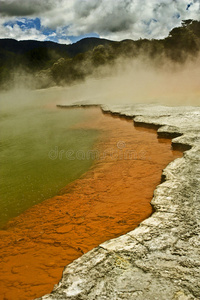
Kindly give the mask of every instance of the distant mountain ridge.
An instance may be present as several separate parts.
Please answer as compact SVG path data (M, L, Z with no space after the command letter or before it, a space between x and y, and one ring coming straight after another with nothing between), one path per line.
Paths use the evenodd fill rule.
M3 51L7 51L11 52L15 54L23 54L31 50L44 48L58 51L59 53L63 53L67 54L71 57L72 57L80 53L83 53L93 49L95 47L99 45L107 45L113 42L113 41L108 40L99 38L95 38L89 37L91 38L85 38L75 43L67 45L63 44L59 44L51 41L38 41L32 40L18 41L14 39L0 39L0 52Z

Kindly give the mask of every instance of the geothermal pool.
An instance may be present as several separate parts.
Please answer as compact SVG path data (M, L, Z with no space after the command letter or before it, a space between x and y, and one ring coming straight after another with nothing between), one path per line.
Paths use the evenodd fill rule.
M21 108L11 116L5 114L3 122L3 129L9 123L10 137L6 146L2 148L4 154L8 151L13 154L5 156L7 165L13 170L8 177L4 177L4 181L7 188L2 187L3 201L7 216L4 216L5 210L1 208L4 227L0 232L1 245L0 250L1 263L0 268L0 299L33 299L50 292L61 277L63 268L72 261L106 240L119 236L137 227L140 222L152 214L152 208L150 204L155 187L160 183L162 170L169 162L182 155L182 153L171 149L171 141L166 139L157 139L156 130L133 127L133 121L103 114L99 108L79 109L60 109L46 103L37 107L31 103L28 107ZM8 129L4 131L4 143ZM7 192L8 205L6 201L6 188ZM25 180L28 174L30 180ZM9 174L5 171L4 176Z
M72 151L75 153L79 150L85 152L93 148L93 146L99 135L99 129L89 129L75 128L75 124L93 117L88 110L76 110L64 111L56 109L55 104L51 104L46 100L40 99L40 101L33 99L22 100L19 96L16 101L13 94L13 99L0 98L0 126L1 130L0 153L0 229L4 226L6 222L12 218L17 216L30 207L46 199L55 195L68 183L80 177L91 165L93 160L90 158L83 160L76 156L71 159L62 159L61 152Z

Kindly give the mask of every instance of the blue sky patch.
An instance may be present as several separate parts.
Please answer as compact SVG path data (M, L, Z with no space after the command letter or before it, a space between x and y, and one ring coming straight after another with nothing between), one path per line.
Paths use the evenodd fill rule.
M190 10L188 9L194 4L192 2L188 4L186 10Z
M41 28L41 23L39 18L32 19L26 18L20 18L22 19L17 19L14 21L9 21L5 23L4 22L4 26L11 26L12 28L17 24L22 30L31 29L29 28L34 28L38 30L42 29Z
M14 27L14 25L18 25L22 31L28 30L29 29L34 28L39 31L42 35L46 36L45 41L51 41L59 43L59 40L66 40L66 42L69 42L69 40L73 43L74 43L84 38L89 37L99 37L99 35L95 33L90 33L82 35L76 36L68 36L64 33L67 32L67 28L68 26L63 27L61 33L56 32L56 30L53 30L47 27L41 26L41 22L39 17L34 19L30 18L17 18L16 20L12 21L5 22L3 25L6 27L7 26Z
M179 19L181 17L179 13L175 13L173 17L177 19Z

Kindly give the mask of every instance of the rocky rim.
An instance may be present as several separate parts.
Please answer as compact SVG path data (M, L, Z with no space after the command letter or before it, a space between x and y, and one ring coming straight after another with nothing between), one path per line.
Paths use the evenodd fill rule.
M107 241L81 257L66 267L61 280L51 293L38 299L43 300L58 299L85 300L97 299L102 300L110 299L117 300L121 299L154 300L179 300L200 299L200 174L200 107L170 107L154 105L130 105L101 105L103 112L108 113L122 115L133 119L136 126L153 126L158 128L158 136L164 136L172 138L172 147L186 150L182 158L178 158L172 162L163 170L162 183L156 189L151 203L155 212L135 229L118 238ZM75 105L82 106L81 102Z

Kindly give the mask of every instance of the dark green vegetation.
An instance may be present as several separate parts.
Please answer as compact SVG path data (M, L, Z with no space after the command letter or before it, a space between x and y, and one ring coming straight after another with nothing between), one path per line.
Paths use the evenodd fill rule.
M116 42L103 39L93 38L87 38L80 41L75 44L69 45L61 45L51 42L24 41L18 42L14 40L0 40L0 85L5 88L9 88L13 84L14 80L22 75L22 71L34 75L34 85L31 87L44 88L53 85L65 85L70 84L77 80L80 81L91 75L97 75L101 66L114 65L118 58L136 58L142 55L156 62L163 63L163 57L178 63L184 63L188 57L196 57L200 49L200 21L184 20L181 27L175 28L170 32L168 37L162 40L155 40L141 39L136 41L130 40L124 40L120 42Z

